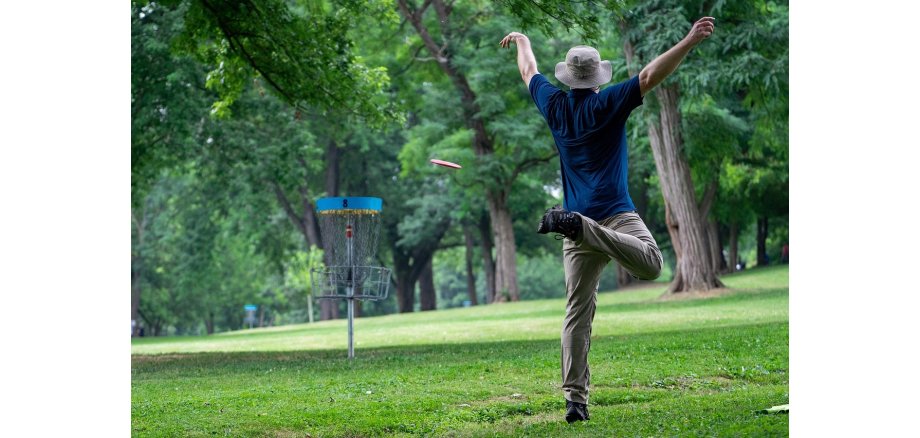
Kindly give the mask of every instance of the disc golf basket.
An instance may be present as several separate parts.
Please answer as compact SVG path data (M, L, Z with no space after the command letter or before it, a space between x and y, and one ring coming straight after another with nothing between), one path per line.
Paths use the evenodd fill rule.
M347 299L348 317L348 359L354 359L353 329L354 309L354 300L384 300L387 296L390 279L390 270L384 267L374 266L377 248L382 202L381 198L363 197L334 197L319 199L316 204L324 247L327 267L311 269L311 280L315 297L319 299Z

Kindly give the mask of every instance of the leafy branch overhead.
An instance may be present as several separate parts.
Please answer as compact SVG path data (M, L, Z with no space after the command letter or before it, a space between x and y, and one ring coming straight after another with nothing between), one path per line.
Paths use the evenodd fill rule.
M598 1L592 0L575 1L565 0L498 0L497 3L501 4L511 14L518 18L523 30L532 29L538 29L547 35L556 35L561 28L567 31L574 31L589 42L595 42L601 37L601 17L607 18L610 12L617 13L625 8L625 0Z
M401 120L402 116L388 92L389 77L385 68L369 66L354 52L349 33L357 25L356 20L370 9L379 10L378 19L395 20L395 15L383 2L368 4L364 2L303 2L296 5L280 0L241 1L219 0L188 0L172 2L174 6L185 10L183 30L174 43L179 50L191 54L212 67L207 79L207 87L217 92L220 98L212 105L212 115L220 117L228 115L232 104L240 97L247 83L257 77L266 83L270 91L300 111L313 114L354 118L374 126Z

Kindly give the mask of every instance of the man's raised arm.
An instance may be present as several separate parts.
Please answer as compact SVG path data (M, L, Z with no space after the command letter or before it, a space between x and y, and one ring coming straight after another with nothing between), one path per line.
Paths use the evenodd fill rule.
M529 86L532 77L538 73L536 61L528 37L523 34L516 32L512 32L500 41L500 46L504 48L508 48L511 42L515 43L517 47L517 62L521 76L526 85Z
M643 68L639 75L640 92L643 96L650 90L659 84L668 76L675 71L678 66L691 49L704 39L711 35L714 29L714 17L703 17L695 23L686 37L669 50L655 58L654 60Z

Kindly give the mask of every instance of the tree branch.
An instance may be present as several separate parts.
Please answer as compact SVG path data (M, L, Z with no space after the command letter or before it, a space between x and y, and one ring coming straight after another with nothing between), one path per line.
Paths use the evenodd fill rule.
M289 218L295 225L303 231L305 230L302 218L294 209L289 199L285 194L283 190L275 180L268 181L269 182L278 201Z
M714 202L719 184L718 178L714 179L707 187L700 204L700 219L705 221Z
M398 0L398 5L403 14L408 18L431 55L437 59L440 66L449 76L453 77L454 73L450 67L447 58L443 57L438 46L434 41L427 29L421 21L421 14L417 15L410 10L405 0Z
M558 155L558 151L554 150L554 152L548 156L542 157L533 158L521 161L514 169L509 179L509 185L515 181L517 177L521 172L537 165L537 164L544 163L552 159Z

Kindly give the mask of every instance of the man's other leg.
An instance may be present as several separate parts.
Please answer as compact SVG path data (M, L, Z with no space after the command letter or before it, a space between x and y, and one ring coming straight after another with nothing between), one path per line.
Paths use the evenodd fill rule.
M587 404L590 379L590 373L588 365L588 353L590 349L591 328L596 308L596 291L601 273L609 261L609 257L598 252L579 248L571 240L566 239L563 246L567 301L566 313L562 330L562 374L564 397L570 401Z
M598 251L611 257L625 269L640 279L645 280L653 280L659 276L663 262L662 256L656 242L637 213L631 212L624 212L603 220L599 223L582 215L583 232L580 241L575 245L582 249Z

